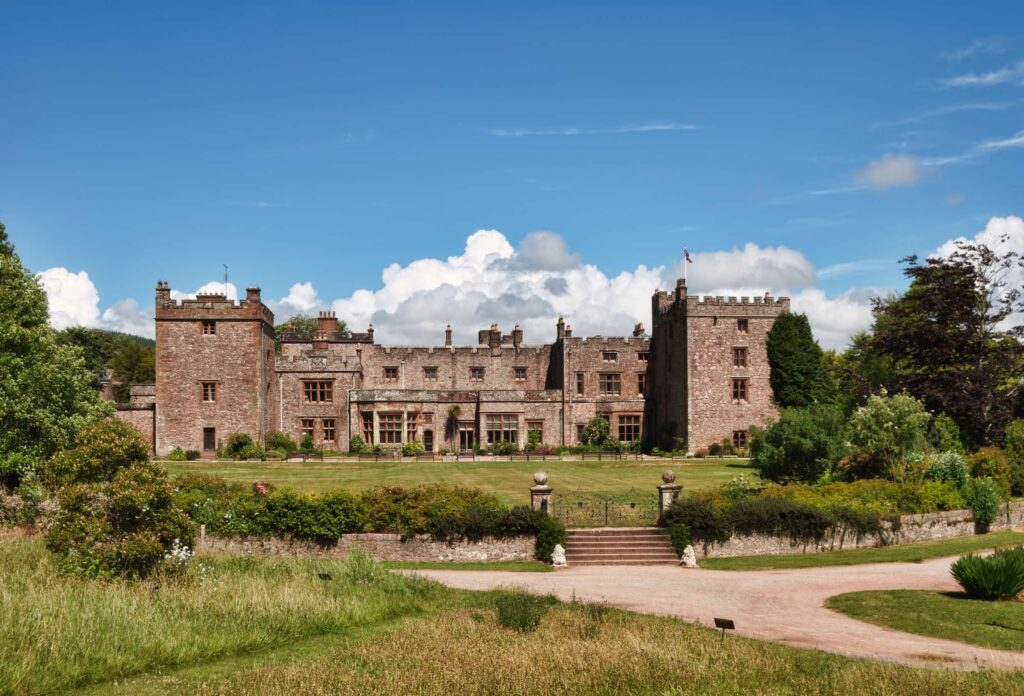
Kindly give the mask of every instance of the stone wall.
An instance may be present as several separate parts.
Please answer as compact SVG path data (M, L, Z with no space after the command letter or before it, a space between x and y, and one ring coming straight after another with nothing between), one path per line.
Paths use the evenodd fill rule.
M789 539L765 535L735 536L726 542L695 549L699 558L710 558L815 553L835 550L878 547L881 542L875 535L857 540L850 533L844 537L829 538L818 544L793 543ZM886 534L886 544L904 544L975 535L973 514L969 509L943 512L901 516L898 531ZM1003 506L999 517L991 526L992 531L1024 527L1024 502L1014 502Z
M119 404L116 406L115 417L134 426L142 435L152 451L154 446L155 410L152 405L144 405L136 406L128 404Z
M404 540L397 534L374 534L344 534L335 545L322 545L311 541L271 538L267 539L206 537L197 542L197 550L243 555L268 555L322 558L346 558L354 548L363 548L377 561L471 562L484 561L518 561L533 560L535 541L534 537L518 537L510 539L486 539L476 542L445 543L432 540L429 536L422 535Z

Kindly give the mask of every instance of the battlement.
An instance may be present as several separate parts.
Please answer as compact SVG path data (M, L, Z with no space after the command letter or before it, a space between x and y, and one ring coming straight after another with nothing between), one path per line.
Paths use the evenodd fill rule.
M691 296L687 294L685 283L680 280L675 293L657 290L652 297L652 313L655 320L666 317L674 312L680 312L685 316L737 315L748 314L774 316L790 309L790 297L773 297L766 291L763 296Z
M249 287L246 291L246 298L238 301L231 300L223 293L198 293L195 298L176 300L172 299L168 281L158 281L156 288L155 316L156 320L199 320L203 319L226 320L259 320L273 326L274 316L271 310L262 303L260 287Z

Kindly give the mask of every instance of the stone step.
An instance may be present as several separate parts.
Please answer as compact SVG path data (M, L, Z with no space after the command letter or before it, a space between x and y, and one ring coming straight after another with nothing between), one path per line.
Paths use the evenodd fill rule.
M668 532L658 529L649 529L639 528L635 530L621 529L623 530L611 529L577 530L571 530L567 531L567 538L604 538L627 537L661 537L668 538Z
M678 559L674 558L671 560L657 560L653 559L635 560L616 560L612 559L590 560L573 560L570 562L567 558L567 564L574 566L640 566L663 565L678 565Z
M613 549L628 549L632 548L639 549L663 549L672 548L671 543L666 541L657 540L653 541L629 540L616 541L590 542L580 542L574 541L567 544L567 548L570 547L574 549L602 549L606 548Z
M676 556L675 551L670 548L668 549L653 549L643 550L621 549L604 549L566 550L566 556L578 557L617 556L633 556L637 557L658 556Z

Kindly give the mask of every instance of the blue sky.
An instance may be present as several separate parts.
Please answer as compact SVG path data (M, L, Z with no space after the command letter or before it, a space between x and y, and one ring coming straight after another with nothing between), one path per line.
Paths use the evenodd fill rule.
M810 314L830 315L829 301L844 294L862 309L871 290L901 287L898 257L933 251L951 238L975 236L995 218L1016 234L1012 217L1024 214L1024 4L1006 3L745 3L316 3L85 3L2 2L4 45L0 65L0 215L29 268L87 274L96 299L77 281L52 276L51 296L69 304L65 321L142 327L158 277L187 292L221 276L224 262L237 285L260 284L280 314L332 305L358 322L377 321L398 341L427 336L398 326L413 300L461 303L474 292L473 312L451 312L466 336L491 313L546 325L553 311L577 312L582 328L605 331L607 318L565 298L597 283L598 307L623 294L631 298L611 313L618 325L642 314L647 285L670 281L685 245L706 291L756 289L722 253L757 245L743 259L774 268L778 247L795 250L812 269L762 279L775 291L815 288L822 297ZM413 275L417 260L461 257L476 230L499 230L510 245L478 239L493 255L445 296L428 277L390 288L381 271L395 263ZM540 229L554 232L533 246L562 256L563 268L514 266L524 237ZM534 287L581 262L601 272L551 296ZM129 297L138 302L135 319L102 313ZM618 293L612 281L624 273L638 286ZM846 329L815 326L830 345ZM445 317L421 312L424 333ZM443 263L426 274L453 272Z

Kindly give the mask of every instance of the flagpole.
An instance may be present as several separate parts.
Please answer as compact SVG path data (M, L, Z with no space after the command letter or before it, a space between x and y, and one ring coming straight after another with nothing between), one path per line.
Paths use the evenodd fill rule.
M685 286L687 282L687 268L688 262L686 257L687 255L687 250L688 249L684 248L683 267L683 281Z

